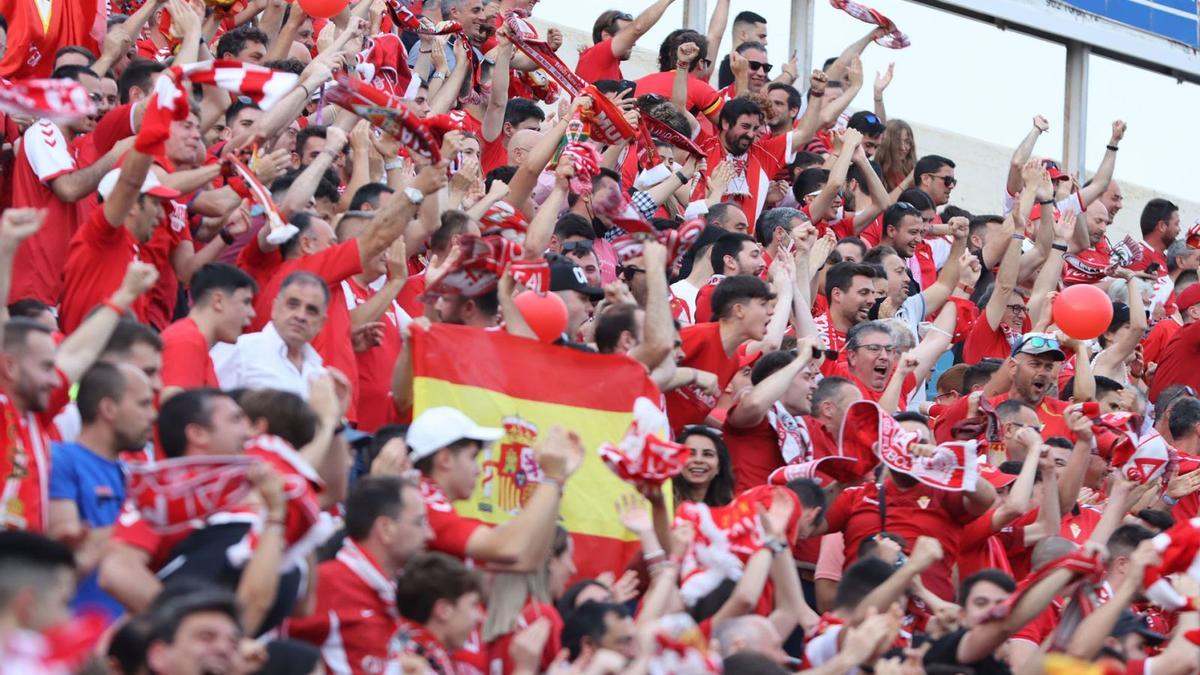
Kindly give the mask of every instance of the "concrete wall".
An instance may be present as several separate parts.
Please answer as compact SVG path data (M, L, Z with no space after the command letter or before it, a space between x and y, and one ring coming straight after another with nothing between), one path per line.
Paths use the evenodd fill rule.
M956 175L959 180L950 202L974 213L999 212L1001 195L1013 146L1005 146L977 138L969 137L922 125L919 119L908 117L907 121L913 126L919 152L923 154L939 154L952 158L957 164ZM1177 195L1163 194L1142 186L1121 180L1120 161L1118 156L1117 177L1124 192L1124 206L1110 231L1110 238L1118 239L1128 234L1140 239L1138 219L1143 206L1149 199L1162 196L1179 204L1184 213L1200 213L1200 202L1183 199ZM591 45L590 29L598 9L581 3L578 22L571 25L547 22L534 16L531 21L543 35L551 25L564 32L564 44L558 53L568 65L574 67L578 59L578 47ZM623 64L622 71L626 78L635 80L657 70L657 44L637 47L630 60ZM1182 224L1185 231L1192 223L1186 221Z

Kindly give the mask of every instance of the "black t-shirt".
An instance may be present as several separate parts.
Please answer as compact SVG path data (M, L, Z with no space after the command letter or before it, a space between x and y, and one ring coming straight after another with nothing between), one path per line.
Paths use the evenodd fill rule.
M1011 675L1012 672L1008 665L998 660L990 654L982 660L969 664L962 664L958 661L957 652L961 641L968 629L962 628L941 638L933 643L924 657L924 664L929 674L940 673L944 674L955 673L964 673L978 675Z
M718 89L722 89L734 83L735 78L730 65L730 55L725 55L719 64L718 73Z

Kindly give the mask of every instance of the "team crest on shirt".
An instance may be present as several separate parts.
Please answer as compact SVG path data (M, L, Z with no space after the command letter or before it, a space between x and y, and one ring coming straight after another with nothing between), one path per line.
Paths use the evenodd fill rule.
M497 443L485 450L483 454L480 511L516 514L530 497L541 475L537 465L532 447L538 436L538 429L535 424L518 416L514 415L501 419L505 434Z
M1073 522L1069 524L1069 529L1073 538L1078 538L1082 530L1078 524Z
M927 508L931 501L928 496L922 496L917 499L917 503L919 507L923 510Z

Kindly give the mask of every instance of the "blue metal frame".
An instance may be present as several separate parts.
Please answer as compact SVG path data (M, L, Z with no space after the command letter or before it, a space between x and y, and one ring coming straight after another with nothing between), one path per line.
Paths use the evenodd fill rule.
M1060 0L1065 4L1085 11L1106 19L1176 42L1200 49L1200 9L1196 0Z

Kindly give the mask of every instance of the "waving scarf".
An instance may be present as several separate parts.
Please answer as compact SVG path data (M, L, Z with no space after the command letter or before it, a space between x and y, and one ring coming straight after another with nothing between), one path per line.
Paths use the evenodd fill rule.
M205 457L185 457L166 459L153 464L129 465L129 497L147 523L156 531L167 534L175 533L189 529L191 521L205 518L239 504L250 493L250 486L245 477L247 469L258 460L244 456L209 456Z
M396 139L410 152L432 163L441 161L440 150L431 132L413 112L397 97L362 81L339 74L336 84L325 95L327 100L356 114Z
M600 457L610 469L623 480L632 484L645 487L658 486L681 471L690 456L690 450L684 445L667 440L670 430L665 413L648 398L640 397L635 402L632 421L619 445L605 443L599 449Z
M876 10L860 3L849 0L831 0L831 4L834 8L843 10L851 16L861 21L875 24L888 32L874 41L881 46L892 49L900 49L908 47L911 43L908 37L896 27L894 22Z
M94 114L96 109L85 87L81 84L72 80L64 79L35 79L12 82L6 82L0 89L0 112L39 118L46 118L56 121L68 121Z

